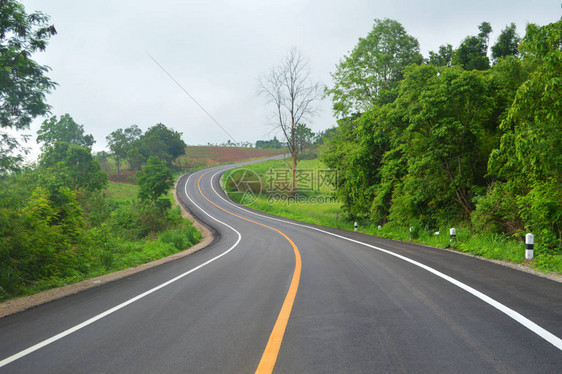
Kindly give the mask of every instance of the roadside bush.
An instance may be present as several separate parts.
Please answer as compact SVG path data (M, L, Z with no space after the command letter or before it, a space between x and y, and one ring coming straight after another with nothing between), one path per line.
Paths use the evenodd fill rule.
M0 301L5 299L14 294L18 294L21 292L21 288L23 281L22 277L18 270L12 267L5 264L0 264Z
M109 222L111 229L115 234L117 236L127 240L137 240L141 239L147 235L147 230L141 225L139 217L138 204L129 204L127 205L123 205L112 212L110 221Z
M184 220L182 216L182 211L180 207L176 206L166 211L166 217L170 224L170 225L174 226L182 224L183 222L187 222L191 225L190 221Z
M22 193L17 187L18 179L14 177L14 181L0 180L3 187L0 191L0 301L68 284L99 275L137 265L169 255L185 249L198 242L202 235L191 225L184 223L179 206L168 210L170 199L164 198L156 201L140 202L124 197L108 199L100 192L71 191L63 186L53 184L28 188L29 193ZM161 232L162 239L155 239Z
M160 235L159 239L164 243L168 243L173 245L178 251L184 250L192 246L197 243L201 240L201 234L192 224L187 226L181 226L177 228L170 230L166 231Z
M521 232L524 227L521 218L518 214L517 200L512 192L514 188L510 188L503 183L496 183L490 187L485 195L476 199L476 207L471 216L471 221L473 226L477 232L505 233L508 235L513 235Z
M105 194L101 191L98 191L88 194L81 193L77 198L82 208L85 222L88 228L97 227L110 218L112 211L112 207L109 201L105 198Z
M546 251L552 254L562 254L562 191L560 183L554 178L550 178L544 181L537 181L530 192L526 195L518 198L519 213L524 219L526 228L542 239L537 243Z
M169 222L168 222L166 214L156 202L147 201L137 205L138 211L138 222L142 230L143 237L145 237L151 233L157 233L162 231L171 226Z

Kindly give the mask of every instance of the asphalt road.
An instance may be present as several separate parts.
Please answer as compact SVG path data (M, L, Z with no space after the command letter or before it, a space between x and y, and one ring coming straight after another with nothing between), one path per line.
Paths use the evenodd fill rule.
M562 370L562 284L492 263L450 252L343 231L316 227L256 213L227 201L218 184L219 172L228 167L219 167L182 177L178 186L179 198L200 220L216 232L218 238L209 247L189 256L105 285L0 319L0 373L244 373L259 370L281 373L467 372L554 373Z

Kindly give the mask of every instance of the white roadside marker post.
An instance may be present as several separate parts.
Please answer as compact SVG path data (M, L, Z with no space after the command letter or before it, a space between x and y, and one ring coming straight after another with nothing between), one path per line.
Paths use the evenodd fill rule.
M457 235L456 230L455 228L451 228L450 231L450 243L452 243L456 241L456 237Z
M358 231L358 222L355 222L354 225L354 231Z
M531 233L527 233L526 236L526 244L525 257L528 261L529 260L533 259L534 253L534 235Z

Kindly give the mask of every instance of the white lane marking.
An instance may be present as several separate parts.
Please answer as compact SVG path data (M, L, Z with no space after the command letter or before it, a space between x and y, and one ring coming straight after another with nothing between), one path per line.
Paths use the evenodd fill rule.
M223 198L215 189L213 183L213 179L221 172L219 171L212 176L211 181L211 187L216 195L225 202L246 212L264 218L280 222L313 230L374 249L398 258L421 268L445 280L466 291L502 312L562 351L562 339L553 334L519 313L481 292L439 271L421 263L401 255L379 247L314 227L285 220L267 216L248 210Z
M187 185L190 179L195 174L191 174L187 179L185 185L185 193L187 197L195 206L212 219L222 224L235 232L238 236L237 240L227 251L184 273L168 281L145 292L122 303L83 322L56 335L32 346L22 351L0 361L0 368L27 355L42 348L67 336L115 312L153 293L204 267L222 257L231 251L237 246L241 239L241 234L231 226L223 222L212 216L193 201L187 192Z

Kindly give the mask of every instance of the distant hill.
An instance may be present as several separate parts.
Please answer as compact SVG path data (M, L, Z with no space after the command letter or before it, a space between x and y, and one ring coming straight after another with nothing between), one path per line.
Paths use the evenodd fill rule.
M236 162L271 156L282 154L287 151L283 149L264 149L246 148L230 147L208 146L188 146L186 149L186 154L177 159L174 164L183 169L189 169L199 167L208 167L223 163Z

